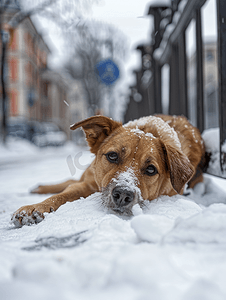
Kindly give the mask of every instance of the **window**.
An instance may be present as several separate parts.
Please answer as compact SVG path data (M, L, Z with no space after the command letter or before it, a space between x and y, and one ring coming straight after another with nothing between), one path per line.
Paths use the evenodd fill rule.
M10 103L10 109L11 115L16 115L18 111L18 94L16 90L12 90L11 92Z
M12 81L16 81L18 78L18 64L17 59L13 58L10 61L10 78Z
M15 29L13 36L13 39L11 44L10 47L11 50L14 51L18 49L18 41L17 37L18 33Z

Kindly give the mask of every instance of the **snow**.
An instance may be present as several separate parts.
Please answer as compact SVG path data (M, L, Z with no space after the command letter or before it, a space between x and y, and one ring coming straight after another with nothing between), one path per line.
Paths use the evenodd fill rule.
M162 40L159 47L155 50L153 55L156 60L160 60L166 48L167 43L170 36L173 32L180 19L181 16L185 9L188 2L187 0L181 0L178 6L178 10L174 15L173 19L171 23L167 25L167 20L162 20L161 24L161 28L165 28L165 31L164 31ZM216 37L217 35L216 8L216 2L213 0L209 0L203 5L202 10L203 32L203 36L204 40L208 40L211 37ZM189 48L193 48L193 38L189 36L189 38L188 36L190 46L188 45Z
M169 19L167 18L163 18L160 23L160 27L161 29L165 29L165 28L169 23Z
M206 151L209 152L219 152L220 138L220 133L219 128L210 128L212 129L204 130L202 136L205 142Z
M124 188L128 188L128 190L130 190L134 192L140 193L140 189L137 186L138 180L135 174L133 169L132 168L128 168L125 172L119 173L118 177L115 179L113 179L113 181L116 185L117 186L123 186Z
M148 2L148 5L153 7L157 6L158 7L163 7L161 6L166 7L164 6L168 7L171 6L171 0L152 0Z
M204 141L206 149L207 152L212 154L211 155L210 160L208 168L208 173L218 176L222 176L222 177L226 178L226 174L225 165L222 173L220 163L220 156L219 151L220 153L220 132L219 128L212 128L210 129L204 130L203 134L202 132L202 137ZM222 146L222 151L226 153L226 141L225 141Z
M153 134L148 132L146 133L138 128L137 124L136 127L137 128L130 129L130 132L137 134L137 136L141 137L142 135L146 137L146 138L148 137L152 139L155 139L156 138ZM127 127L126 125L125 127Z
M188 0L183 0L179 3L178 7L178 11L182 13L184 10L187 4Z
M141 127L147 125L153 126L157 131L159 137L164 141L165 138L173 144L176 148L181 149L181 144L178 137L177 133L173 128L169 126L167 122L166 122L160 118L155 116L146 116L148 117L143 117L133 121L131 121L123 125L125 128L136 127L135 129L129 129L133 132L142 134L144 133L143 131L138 129L138 127ZM145 133L147 134L145 135L150 137L150 133Z
M108 299L139 300L144 299L173 300L223 300L226 296L225 280L226 276L226 189L224 180L219 181L211 176L205 174L205 182L194 191L188 190L189 196L160 197L150 202L146 200L142 208L137 204L132 208L133 216L125 217L110 213L101 205L101 193L96 193L88 197L61 206L56 212L45 215L45 219L40 224L16 228L10 222L11 214L20 206L39 202L45 199L46 195L31 195L28 190L40 183L54 183L72 177L67 162L67 156L82 152L80 164L85 165L91 162L94 157L85 149L79 148L70 144L57 148L38 149L26 142L10 140L7 150L0 146L0 249L0 290L1 300L22 300L27 299L70 300L74 299L85 300ZM129 170L123 179L134 183L133 175ZM83 171L76 167L75 179L79 177Z

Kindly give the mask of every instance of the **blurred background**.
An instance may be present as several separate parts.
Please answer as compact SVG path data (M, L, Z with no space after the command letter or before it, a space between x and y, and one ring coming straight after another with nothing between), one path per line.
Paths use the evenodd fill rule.
M124 122L147 115L158 113L186 115L200 130L219 127L218 80L218 46L217 21L220 17L217 7L221 0L176 0L142 1L94 0L0 0L0 28L1 32L0 49L1 82L0 89L0 124L1 141L7 144L7 138L11 137L27 140L39 147L64 145L69 139L80 145L85 144L81 131L70 132L69 125L96 114L102 114Z

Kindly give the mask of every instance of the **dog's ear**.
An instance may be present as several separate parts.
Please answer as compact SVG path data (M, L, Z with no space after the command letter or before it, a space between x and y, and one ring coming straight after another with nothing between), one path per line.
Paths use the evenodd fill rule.
M74 124L70 126L70 129L74 130L80 127L82 127L86 135L86 138L89 146L92 153L96 154L100 145L104 140L107 137L117 128L123 125L122 124L121 122L117 122L107 117L103 116L94 116L80 122Z
M165 153L165 158L168 171L169 169L171 183L175 191L180 194L182 191L182 189L187 182L191 179L194 174L195 170L193 166L185 154L184 154L179 150L172 146L168 144L164 144L163 149Z

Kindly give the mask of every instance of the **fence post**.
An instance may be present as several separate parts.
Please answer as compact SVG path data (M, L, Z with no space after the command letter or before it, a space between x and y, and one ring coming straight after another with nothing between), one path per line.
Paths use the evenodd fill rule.
M162 99L161 92L161 67L157 61L156 61L153 56L152 63L153 70L154 90L155 113L162 113L162 109L161 100ZM156 9L153 9L154 21L155 43L153 46L153 53L157 47L158 49L161 39L160 31L161 11L163 10L158 9L154 8Z
M222 147L226 139L226 4L225 0L217 0L217 5L218 39L218 66L219 86L218 90L219 94L219 116L220 138L220 155L221 169L225 171L223 167L226 163L226 149L223 150Z
M176 43L171 46L170 71L170 90L169 109L169 114L174 115L179 115L180 113L180 103L179 88L180 90L179 83L179 62L178 43Z
M187 84L187 61L186 46L186 42L185 31L183 31L180 36L178 43L178 47L179 67L179 85L180 95L179 93L180 99L180 108L181 114L182 114L187 117L188 117L188 103Z
M201 10L199 7L196 11L195 17L196 21L196 64L197 84L197 114L196 118L197 122L197 126L201 133L204 129L204 113L203 94L204 96L203 89L203 47L202 42L203 44L202 37L201 14Z
M137 88L138 92L142 97L142 99L139 106L139 115L140 117L149 115L151 114L150 109L149 101L147 91L147 87L144 86L142 82L142 79L144 75L144 73L147 69L144 65L144 56L148 53L147 48L147 46L143 45L139 45L136 49L140 51L141 57L141 61L142 65L140 70L135 72L137 73Z
M2 44L1 63L1 75L2 95L2 127L3 143L6 143L7 129L7 94L6 85L7 81L6 76L7 75L6 72L7 50L7 46L9 38L8 32L4 31L6 30L1 30L1 40Z
M150 114L154 114L156 113L155 109L155 105L154 101L150 101L154 98L154 84L153 80L154 82L153 78L152 78L150 83L147 89L147 94L149 101L149 110Z
M154 51L159 47L161 40L160 28L161 16L162 11L168 7L166 6L158 7L150 6L148 14L152 14L154 18L154 41L152 51L152 69L153 73L154 95L154 99L155 113L162 113L162 106L161 99L162 101L161 90L161 65L155 59L153 56Z
M187 89L187 64L185 34L185 32L182 32L177 42L173 45L171 47L170 74L170 93L169 110L169 114L174 114L179 115L183 114L184 116L188 117L188 112Z

